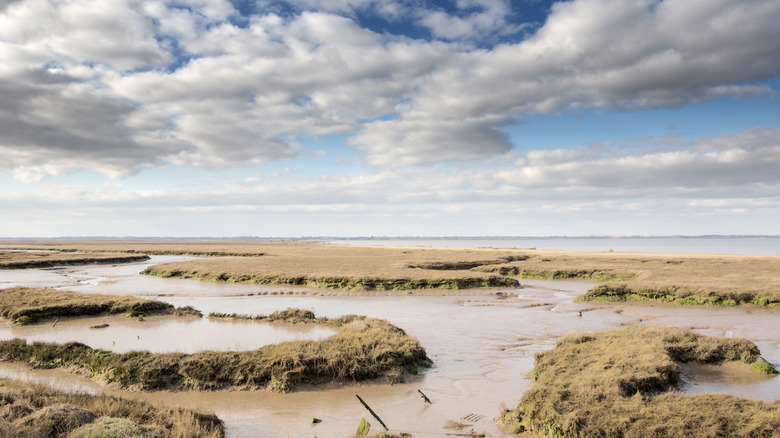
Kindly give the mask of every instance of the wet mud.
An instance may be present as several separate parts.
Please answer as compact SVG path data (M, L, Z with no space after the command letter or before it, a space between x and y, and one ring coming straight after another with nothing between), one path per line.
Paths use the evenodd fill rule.
M524 288L466 292L453 296L435 296L417 293L345 295L315 289L202 282L195 280L167 279L138 275L147 265L186 258L159 256L149 262L114 266L95 266L49 270L8 271L0 273L0 288L16 285L48 286L83 292L151 297L179 306L191 305L202 312L265 314L291 307L313 310L318 316L338 317L350 313L385 319L419 339L434 362L433 368L400 384L371 384L309 387L289 395L262 391L166 392L145 393L117 391L60 370L33 370L18 364L0 363L0 377L32 380L69 390L98 391L165 404L212 411L224 420L229 437L344 436L354 433L361 418L376 423L354 395L360 395L393 431L410 433L417 437L442 437L454 432L446 427L457 423L490 437L504 437L493 422L503 409L513 407L533 383L527 374L533 369L534 354L552 348L559 337L568 333L605 331L627 325L654 324L687 327L706 335L744 337L756 343L769 363L780 366L780 319L771 309L694 307L653 304L574 303L573 299L593 287L590 281L521 280ZM250 349L266 338L278 343L278 334L261 334L263 323L240 321L179 320L168 317L147 318L142 322L113 317L109 318L85 318L35 326L28 333L7 325L0 326L0 336L46 339L60 327L81 342L96 342L99 348L190 352L202 349ZM691 392L726 392L743 397L771 400L780 398L780 379L728 380L722 371L683 369L683 390ZM91 331L87 326L105 322L110 327ZM417 390L421 390L433 403L426 403ZM323 421L312 425L312 416ZM306 332L305 336L328 336Z

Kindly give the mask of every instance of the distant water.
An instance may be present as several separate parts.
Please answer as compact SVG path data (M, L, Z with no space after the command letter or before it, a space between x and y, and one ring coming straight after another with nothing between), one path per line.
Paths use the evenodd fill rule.
M678 238L564 238L482 239L475 238L439 239L358 239L331 240L326 243L346 245L412 246L465 248L482 247L505 248L531 248L551 250L589 251L602 252L608 251L623 252L678 253L719 254L767 255L780 255L780 237L719 237L715 238L682 237Z

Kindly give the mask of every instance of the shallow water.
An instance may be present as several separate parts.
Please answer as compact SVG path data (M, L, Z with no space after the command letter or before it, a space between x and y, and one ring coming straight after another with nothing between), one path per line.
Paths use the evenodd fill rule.
M22 338L32 341L63 343L77 341L92 347L122 353L135 350L143 350L159 353L175 352L192 353L205 350L220 351L234 350L238 351L253 350L266 345L295 340L320 340L337 333L330 327L245 321L230 321L206 318L158 316L145 317L142 321L124 316L91 317L69 318L32 325L16 326L7 321L0 322L0 340ZM90 328L90 326L109 324L104 328Z
M591 287L591 282L522 280L526 288L494 290L511 294L509 298L493 295L436 296L404 295L344 296L313 289L216 283L142 276L136 274L151 263L184 259L180 257L153 257L152 261L129 265L19 271L8 277L0 271L0 288L9 277L12 283L45 284L85 292L151 296L178 306L191 305L206 314L213 311L230 313L263 314L291 307L313 310L318 316L336 317L352 313L386 319L419 339L436 365L429 371L401 385L369 384L311 388L292 394L275 394L265 391L176 392L136 393L107 390L123 396L212 411L225 421L229 437L346 436L354 432L361 417L378 426L354 396L359 393L394 431L411 432L415 437L442 436L454 432L443 429L445 422L474 414L473 430L492 436L503 436L492 422L504 407L513 407L532 383L527 374L533 367L533 354L552 348L559 337L570 332L597 332L635 324L657 324L691 327L705 335L745 337L756 343L769 363L780 364L780 320L775 312L758 308L711 308L652 305L580 304L572 301ZM143 349L162 348L156 339L183 334L176 342L188 351L249 345L255 336L249 331L266 324L246 322L182 321L168 318L152 319L139 323L132 320L109 320L110 327L98 332L82 328L102 319L59 321L65 327L78 326L77 337L106 337L100 342L115 342L120 349L126 342ZM780 378L717 386L689 373L685 391L717 390L751 398L778 399ZM1 364L0 375L35 379L90 391L106 390L95 383L60 371L26 370L14 364ZM128 339L108 339L110 329L126 327ZM230 330L237 328L236 333L208 338L210 330ZM434 402L430 405L423 403L418 388ZM35 327L42 332L52 331L49 324ZM311 417L321 418L324 422L312 426ZM141 327L148 331L135 338Z

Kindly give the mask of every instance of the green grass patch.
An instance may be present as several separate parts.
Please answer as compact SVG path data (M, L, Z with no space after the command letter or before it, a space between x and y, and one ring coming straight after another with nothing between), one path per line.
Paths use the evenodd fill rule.
M554 349L537 356L533 373L534 387L524 394L516 409L503 413L499 421L516 433L529 432L551 436L576 437L588 436L609 437L650 436L776 436L780 426L780 404L740 399L732 396L707 394L690 396L674 391L680 380L679 362L694 362L716 364L725 361L742 361L760 372L772 372L773 368L760 357L758 348L748 340L705 337L682 329L655 327L636 327L591 335L574 334L562 338Z

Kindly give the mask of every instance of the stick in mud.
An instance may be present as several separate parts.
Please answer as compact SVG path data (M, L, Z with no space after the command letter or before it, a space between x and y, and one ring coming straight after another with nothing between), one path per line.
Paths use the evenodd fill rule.
M359 395L355 395L361 403L378 422L383 426L385 430L389 430L387 426L385 424L378 416L369 406Z
M418 389L417 391L419 392L423 399L424 399L425 403L432 404L431 400L420 390Z

